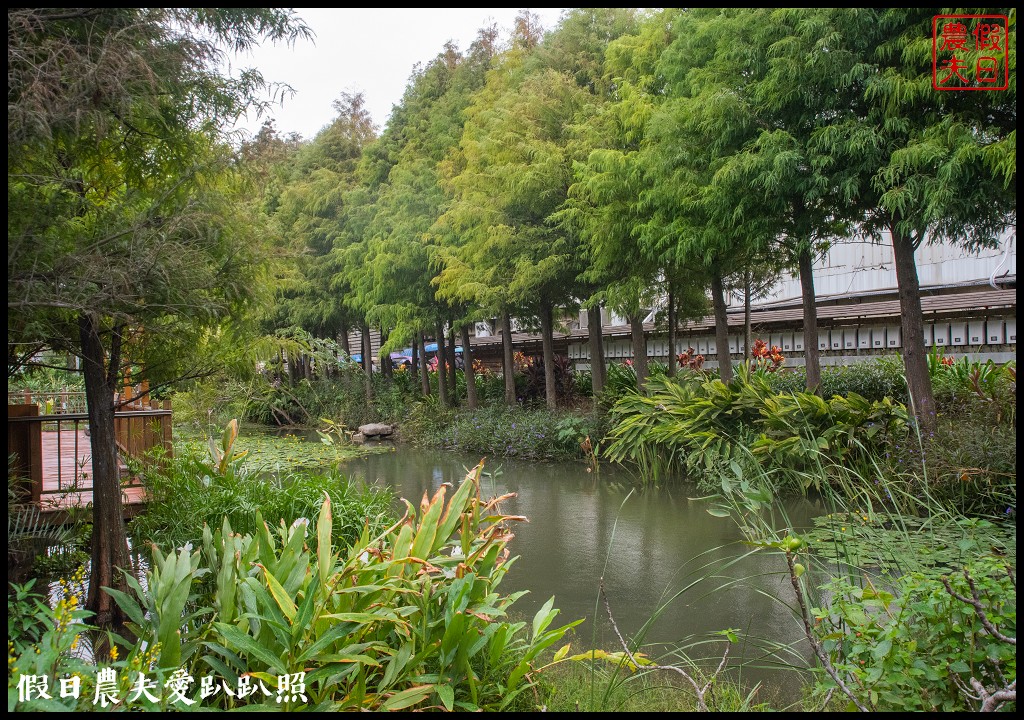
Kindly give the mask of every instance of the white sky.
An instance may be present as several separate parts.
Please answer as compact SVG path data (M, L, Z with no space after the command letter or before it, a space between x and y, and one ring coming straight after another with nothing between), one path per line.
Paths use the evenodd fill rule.
M281 82L289 85L297 92L271 111L279 133L296 132L308 140L335 118L332 103L343 91L362 92L374 122L383 129L394 105L400 102L415 64L425 64L439 54L448 40L453 40L461 51L466 51L480 29L493 22L498 24L500 41L506 41L520 8L462 9L443 8L329 9L296 8L296 12L316 34L314 40L299 42L293 47L269 44L235 57L235 67L256 67L268 82ZM529 8L540 18L544 30L554 29L562 9ZM255 133L265 120L251 117L241 127Z

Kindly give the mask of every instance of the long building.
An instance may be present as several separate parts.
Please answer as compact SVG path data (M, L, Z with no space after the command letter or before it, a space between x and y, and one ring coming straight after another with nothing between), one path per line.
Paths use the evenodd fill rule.
M948 245L923 245L916 253L922 296L926 345L941 348L947 354L1003 362L1015 359L1016 331L1016 231L1004 235L999 247L971 254ZM847 364L898 352L902 346L899 300L891 245L857 238L836 242L814 266L818 316L818 344L823 365ZM762 299L752 303L751 318L754 336L782 349L788 367L803 365L804 342L799 278L783 277ZM576 317L567 318L555 334L555 352L569 356L580 370L590 365L586 312ZM717 367L714 318L710 316L680 325L676 352L691 347L707 357L706 367ZM612 312L602 312L606 361L623 361L632 357L629 326ZM501 367L501 336L481 322L472 341L473 355L489 366ZM738 360L744 354L742 293L729 298L730 353ZM648 321L644 326L649 359L668 360L667 330ZM541 353L540 335L530 332L512 332L515 348L529 355Z

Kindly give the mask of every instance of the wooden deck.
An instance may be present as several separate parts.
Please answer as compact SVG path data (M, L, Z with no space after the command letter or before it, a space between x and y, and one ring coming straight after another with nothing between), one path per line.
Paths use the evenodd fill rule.
M93 500L93 474L90 439L84 429L61 428L53 431L42 431L41 438L43 471L40 504L43 513L54 513L90 505ZM138 477L134 477L123 484L122 497L126 515L134 515L137 509L128 506L145 505L144 490ZM118 467L123 479L127 476L128 468L122 462Z
M22 501L35 503L50 523L63 523L82 508L91 511L94 478L91 443L87 434L88 414L75 412L40 415L40 403L34 402L8 404L8 434L9 484L13 482ZM119 454L123 512L126 517L133 517L143 510L147 501L140 477L130 475L125 458L133 458L145 465L161 464L172 456L172 414L170 401L154 402L133 401L129 398L114 414L114 432ZM51 403L42 405L49 410Z

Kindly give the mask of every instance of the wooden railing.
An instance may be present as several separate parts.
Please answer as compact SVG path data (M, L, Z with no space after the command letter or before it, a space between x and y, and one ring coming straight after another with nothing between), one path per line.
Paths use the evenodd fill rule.
M71 493L91 497L92 481L91 445L87 435L88 417L86 413L66 413L40 414L38 404L8 404L9 487L14 488L19 500L39 503L50 497ZM119 452L123 484L130 485L137 479L128 476L127 460L132 459L147 465L172 457L172 411L170 401L144 403L136 400L125 406L132 409L115 411L115 437Z
M21 391L8 392L8 405L24 405L35 404L40 408L40 415L76 413L83 413L87 411L85 393L76 391L36 391L25 390Z

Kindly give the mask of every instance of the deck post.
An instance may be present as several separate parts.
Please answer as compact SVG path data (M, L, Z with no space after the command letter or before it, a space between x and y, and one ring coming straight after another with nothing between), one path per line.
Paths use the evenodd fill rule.
M8 453L18 456L13 470L16 478L9 478L21 486L28 480L28 497L35 503L40 503L43 479L42 442L42 422L12 423L8 422ZM8 405L8 417L38 417L40 408L34 403L28 402L23 405Z
M173 456L172 425L172 414L169 413L172 409L171 400L168 398L163 401L163 407L169 414L161 416L162 442L165 452L165 459L170 460Z

